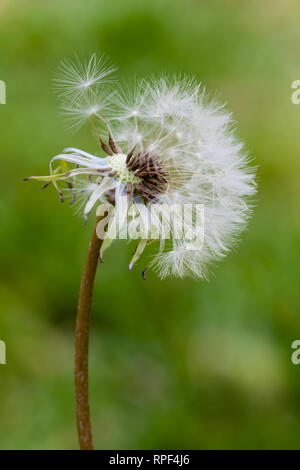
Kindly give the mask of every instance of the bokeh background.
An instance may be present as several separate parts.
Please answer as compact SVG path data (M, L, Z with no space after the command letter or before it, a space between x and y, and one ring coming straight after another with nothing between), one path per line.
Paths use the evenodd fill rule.
M219 265L209 282L186 280L159 281L152 272L144 283L139 275L143 262L131 273L126 270L132 247L118 242L107 252L105 263L98 271L93 305L90 356L90 396L96 448L122 449L169 448L209 449L300 449L300 367L291 363L291 341L300 338L299 265L300 257L299 213L300 107L291 103L291 82L300 78L299 42L300 38L300 13L298 1L182 0L87 0L16 1L0 0L0 78L7 84L7 104L0 106L0 150L1 154L0 247L1 272L0 287L0 338L7 343L7 365L0 365L0 449L77 449L73 383L73 346L76 303L82 268L93 224L92 217L85 228L66 203L62 206L53 188L40 192L38 183L22 183L23 176L47 173L49 159L67 145L98 152L98 143L91 133L83 131L75 135L65 130L52 89L51 78L60 61L76 52L84 56L94 51L108 55L119 67L119 76L125 80L161 72L185 72L196 76L233 111L241 135L258 166L259 192L253 217L238 249Z

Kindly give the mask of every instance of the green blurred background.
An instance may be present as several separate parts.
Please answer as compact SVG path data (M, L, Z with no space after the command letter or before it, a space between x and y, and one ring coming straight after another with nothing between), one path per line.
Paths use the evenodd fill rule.
M61 205L53 188L40 192L38 183L22 183L23 176L47 173L49 159L67 145L98 152L98 145L91 133L83 131L75 135L65 130L52 89L51 78L60 61L76 52L84 56L94 51L108 55L119 67L119 76L125 80L163 71L193 74L224 101L233 112L241 135L258 165L259 192L254 215L238 249L219 265L209 282L169 280L159 281L152 272L145 283L140 278L141 263L131 274L126 270L132 247L119 243L107 252L105 263L98 272L92 312L90 380L91 407L96 448L300 449L300 367L291 363L291 341L300 338L299 265L300 255L299 215L300 107L291 103L291 82L300 78L299 39L300 11L298 1L130 0L88 0L16 1L0 0L0 78L7 84L7 104L0 106L1 195L0 208L1 231L0 338L7 343L7 365L0 365L0 449L77 449L73 383L73 346L76 303L82 267L93 224L92 217L85 228L67 204Z

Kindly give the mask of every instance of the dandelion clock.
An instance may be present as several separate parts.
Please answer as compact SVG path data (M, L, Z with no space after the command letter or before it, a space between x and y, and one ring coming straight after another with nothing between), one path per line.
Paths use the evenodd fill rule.
M75 382L77 425L80 449L93 449L88 394L88 355L89 317L96 269L105 257L105 251L112 246L115 239L126 239L135 243L135 251L128 263L130 272L138 260L145 260L141 273L144 280L148 269L153 269L161 279L170 276L182 278L188 276L204 279L208 277L211 265L225 256L235 244L251 213L251 197L255 192L255 177L242 143L237 138L230 114L216 102L207 99L205 91L197 81L185 76L152 78L148 80L134 81L132 85L122 89L112 77L115 70L105 59L92 55L87 61L67 60L62 63L55 79L55 89L62 102L62 109L71 127L78 130L85 122L89 123L99 142L97 156L87 150L68 147L50 160L49 175L25 178L43 182L43 188L53 184L62 202L66 197L82 211L83 224L90 217L94 217L95 225L89 246L81 282L77 312L75 350ZM150 244L156 249L149 260L147 251Z

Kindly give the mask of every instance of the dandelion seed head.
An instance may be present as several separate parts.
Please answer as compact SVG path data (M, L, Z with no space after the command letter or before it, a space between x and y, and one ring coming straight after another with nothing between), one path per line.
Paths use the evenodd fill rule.
M79 207L86 219L94 207L108 201L114 206L114 213L109 223L102 246L103 252L113 241L113 230L117 227L118 234L124 234L127 222L133 223L129 238L137 241L137 247L129 266L131 270L149 243L156 241L160 246L148 265L157 271L162 279L168 276L207 278L212 265L226 256L235 245L251 214L253 196L256 190L255 170L249 163L250 157L236 134L232 116L217 99L208 97L205 88L194 79L184 76L152 78L148 80L135 80L132 86L118 87L112 92L109 78L114 68L103 59L93 54L87 61L81 62L77 59L63 62L56 83L58 93L63 99L63 110L74 127L79 127L85 122L91 122L94 129L101 129L99 156L79 149L68 148L51 160L51 174L47 177L32 177L44 181L52 181L56 188L64 179L69 186L68 193L78 195ZM198 205L204 208L199 221L191 208ZM63 173L55 165L60 161L68 165L68 170ZM182 213L188 207L183 220L185 231L181 237ZM167 232L171 235L166 240L163 235Z

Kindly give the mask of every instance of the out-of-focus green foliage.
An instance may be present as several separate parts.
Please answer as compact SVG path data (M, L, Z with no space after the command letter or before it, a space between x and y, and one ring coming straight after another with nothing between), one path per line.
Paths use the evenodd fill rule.
M66 146L75 146L94 152L98 150L96 139L86 130L74 135L64 129L56 100L52 92L51 77L59 62L75 52L85 55L92 51L107 54L119 67L119 75L124 81L161 72L184 72L195 75L213 93L217 90L233 112L241 134L258 165L259 191L253 217L238 249L218 266L210 282L169 280L160 281L150 272L145 283L140 278L141 263L131 274L126 270L132 247L118 242L109 250L97 276L92 315L90 394L96 448L153 448L238 449L299 448L300 416L300 367L291 363L291 342L300 337L299 267L300 254L299 215L300 107L291 104L291 82L300 78L299 41L299 2L188 0L100 0L1 1L0 5L0 78L7 84L7 104L0 106L1 197L0 204L1 231L0 338L7 343L7 365L0 365L0 449L54 449L77 448L73 390L73 344L76 302L82 268L93 221L84 228L67 204L61 205L53 187L41 192L37 183L22 183L22 177L34 174L47 174L49 158Z

